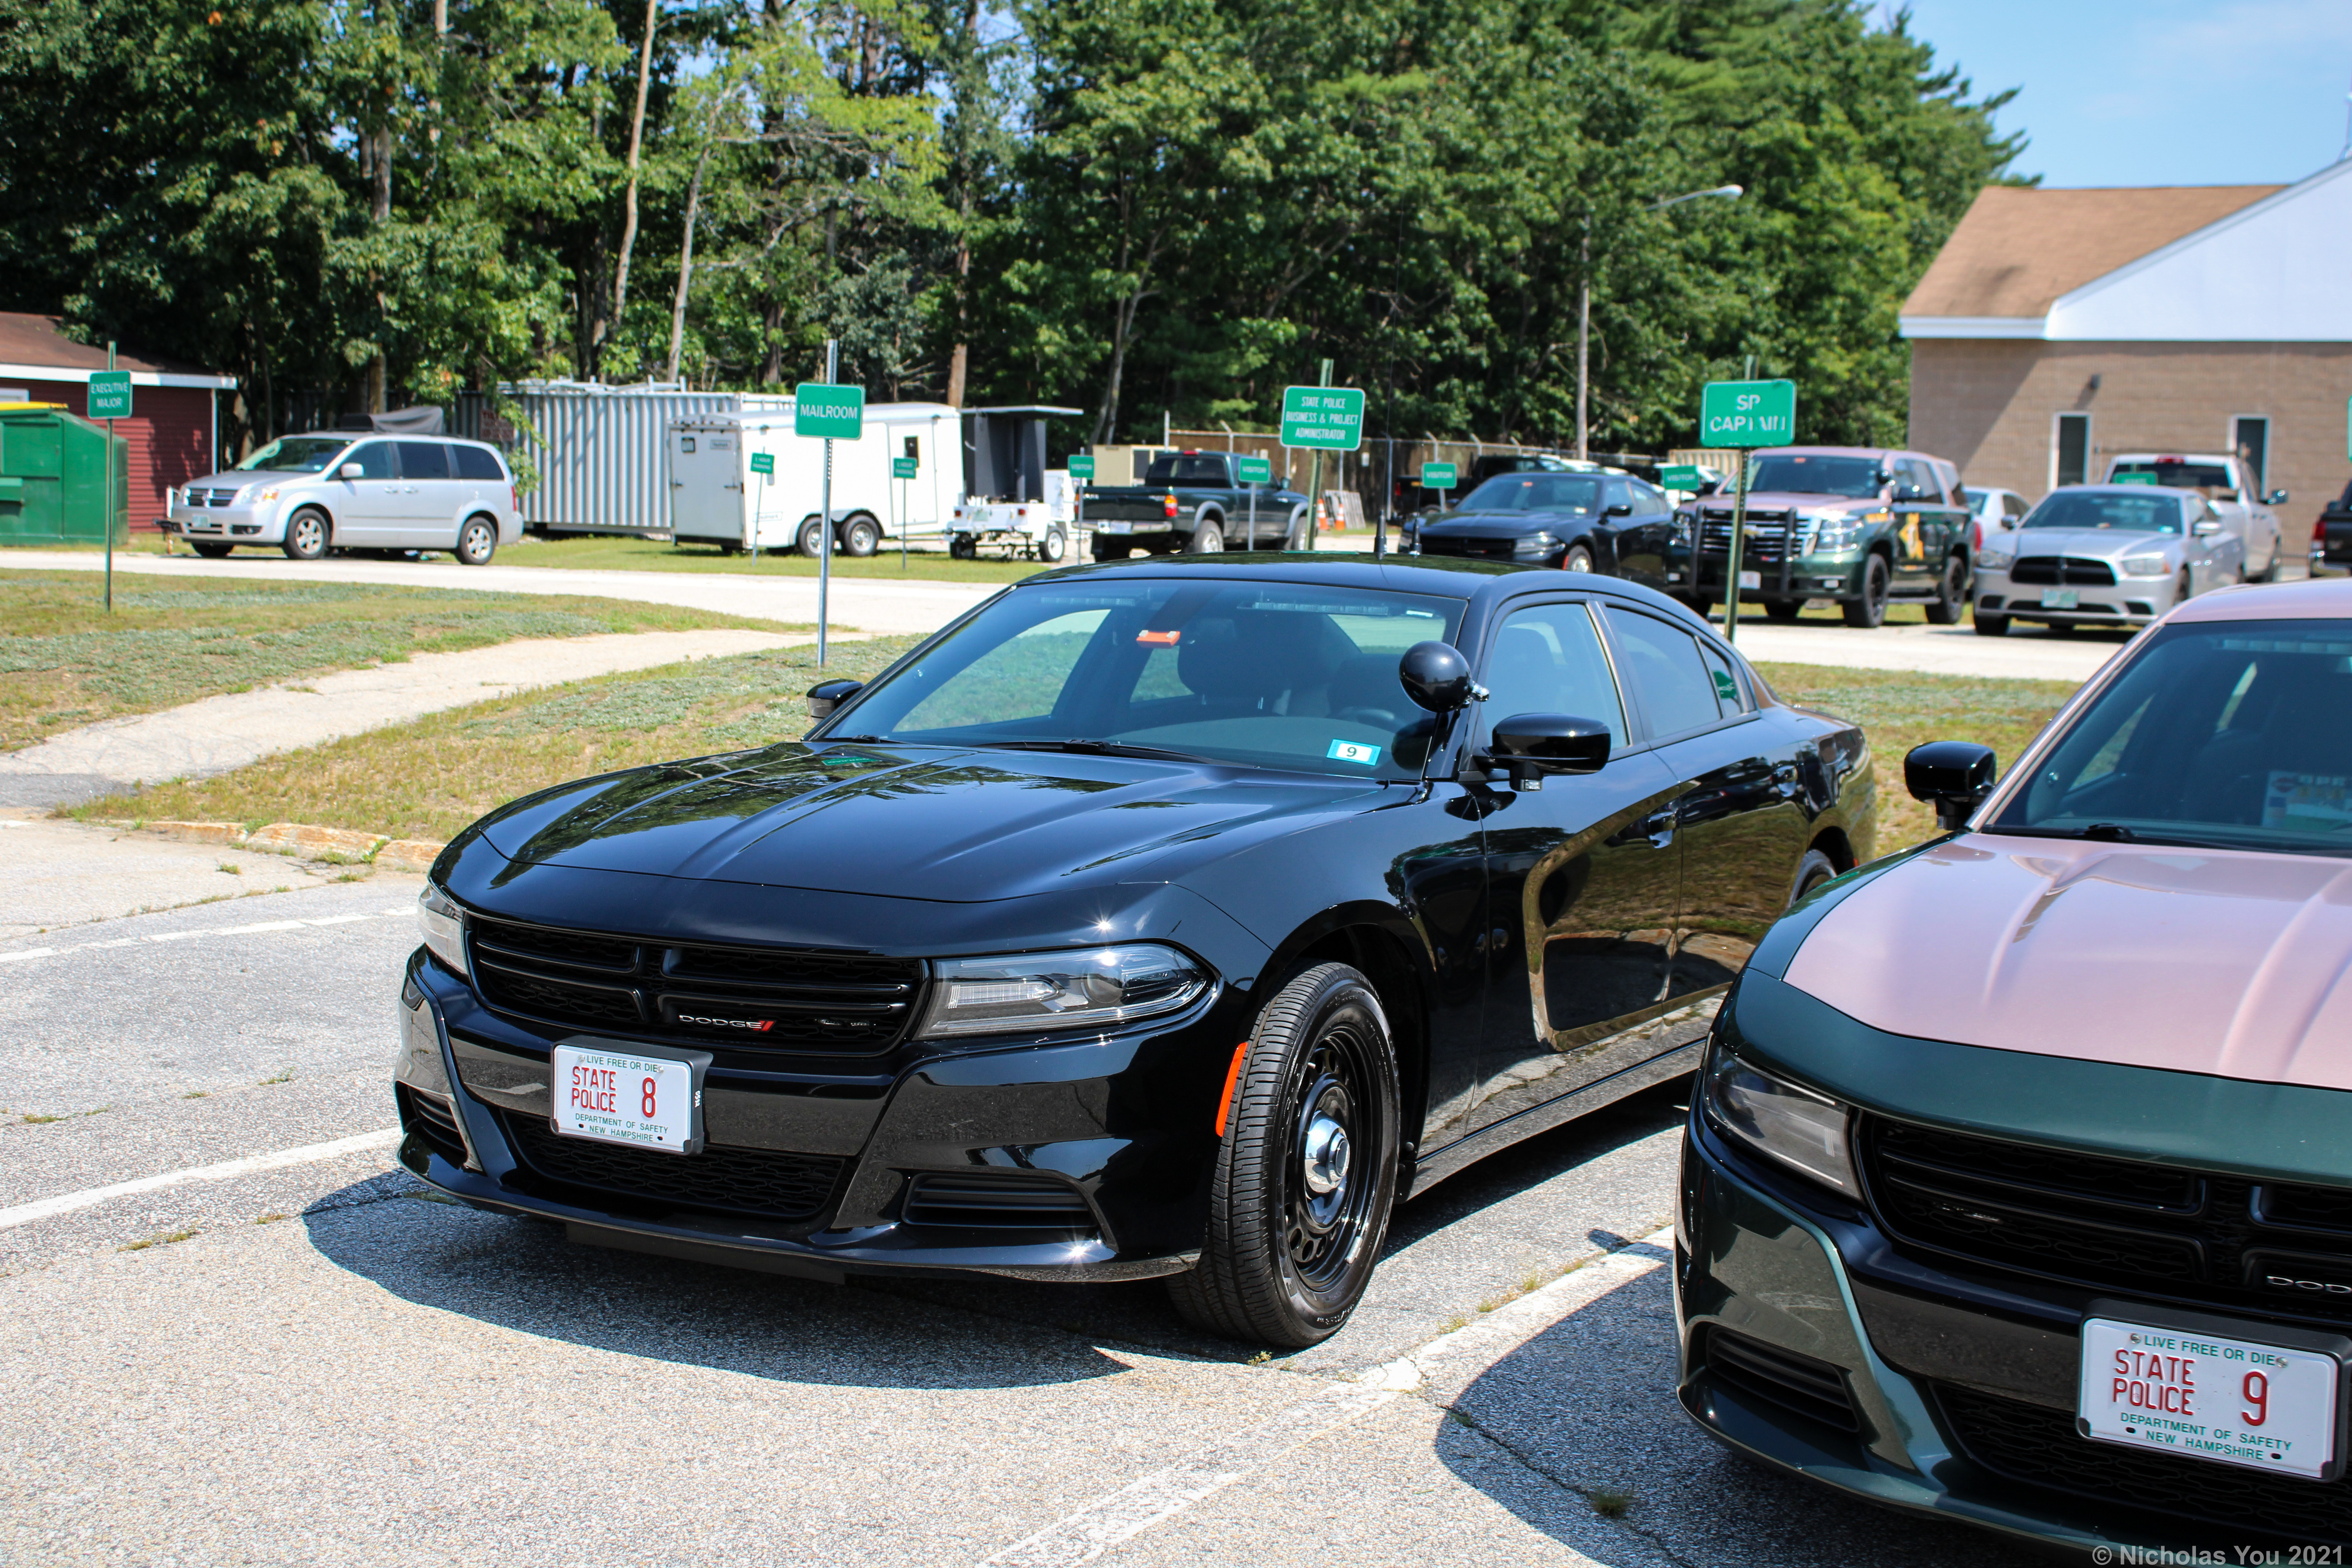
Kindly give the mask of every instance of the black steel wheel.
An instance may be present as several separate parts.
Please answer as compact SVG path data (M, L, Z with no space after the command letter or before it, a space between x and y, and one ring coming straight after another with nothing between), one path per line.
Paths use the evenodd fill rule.
M191 541L192 546L198 556L208 559L223 559L230 554L234 545L225 542Z
M1888 602L1890 584L1889 569L1885 556L1873 554L1866 561L1860 596L1843 605L1843 623L1850 627L1873 630L1883 625Z
M1925 617L1929 624L1940 626L1958 625L1968 605L1968 575L1966 563L1958 554L1948 558L1935 596L1925 605Z
M1807 601L1801 598L1776 598L1763 601L1763 606L1768 618L1776 622L1793 622L1799 619Z
M1792 886L1789 905L1792 908L1814 889L1838 875L1837 868L1826 854L1817 849L1809 849L1801 860Z
M325 556L331 538L331 525L325 513L314 508L305 508L293 514L287 523L281 547L286 556L298 561L314 561Z
M1208 1230L1198 1266L1169 1281L1173 1304L1189 1321L1220 1335L1291 1349L1318 1343L1343 1326L1369 1284L1396 1199L1400 1132L1396 1066L1385 1016L1368 979L1349 965L1325 963L1296 975L1262 1009L1234 1086L1213 1184Z

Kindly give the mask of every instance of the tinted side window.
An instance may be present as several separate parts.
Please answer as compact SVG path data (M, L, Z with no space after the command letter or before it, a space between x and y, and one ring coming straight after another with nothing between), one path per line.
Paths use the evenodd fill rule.
M1665 511L1669 509L1663 494L1647 484L1640 481L1628 481L1636 514L1647 514Z
M457 446L448 448L456 462L457 478L503 482L506 478L497 457L486 448L469 446ZM685 437L683 445L686 451L693 451L692 437Z
M1649 616L1611 606L1612 628L1622 651L1627 679L1641 704L1654 738L1662 738L1717 722L1722 712L1712 677L1702 658L1696 637Z
M1610 507L1633 504L1626 479L1613 479L1607 482L1604 504Z
M446 479L451 476L445 446L433 442L399 442L398 447L402 478L408 479Z
M1533 606L1512 612L1499 628L1484 680L1491 694L1481 707L1486 726L1518 714L1536 712L1563 714L1606 722L1614 744L1622 744L1626 731L1622 700L1586 606L1571 603Z
M361 446L345 456L342 464L356 463L362 467L362 478L373 479L388 479L394 477L391 443L371 442Z
M1715 690L1721 714L1727 717L1745 712L1747 706L1742 682L1721 650L1702 640L1698 645Z

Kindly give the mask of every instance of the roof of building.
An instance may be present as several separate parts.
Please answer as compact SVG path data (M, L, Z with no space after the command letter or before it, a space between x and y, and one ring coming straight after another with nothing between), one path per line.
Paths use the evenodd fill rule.
M106 347L78 342L65 335L59 316L31 313L0 312L0 376L85 382L91 372L107 369ZM118 347L115 368L132 372L135 383L234 387L234 380L199 365Z
M1904 306L1905 317L2041 318L2063 295L2285 188L2260 185L2051 189L1995 185L1983 188Z

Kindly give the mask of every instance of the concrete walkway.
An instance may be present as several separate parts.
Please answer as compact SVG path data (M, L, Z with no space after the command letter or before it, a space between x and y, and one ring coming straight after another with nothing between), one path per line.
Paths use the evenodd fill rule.
M1830 622L1774 624L1759 616L1742 617L1735 642L1749 660L1863 668L1969 677L2084 681L2125 647L2127 638L2121 633L2095 632L2057 637L2036 629L2018 629L2001 639L1978 636L1970 626L1893 626L1864 632Z
M162 711L102 721L58 735L21 751L0 754L0 805L53 805L89 799L138 783L217 774L279 752L310 746L451 708L592 676L814 641L809 636L716 628L693 631L603 635L577 638L528 639L463 651L417 655L404 662L372 666L203 700Z

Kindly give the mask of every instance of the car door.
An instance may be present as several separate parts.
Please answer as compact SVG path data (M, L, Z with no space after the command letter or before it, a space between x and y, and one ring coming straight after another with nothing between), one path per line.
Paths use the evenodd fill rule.
M1941 526L1942 498L1937 481L1926 464L1911 458L1890 458L1895 521L1892 534L1895 585L1906 588L1924 587L1931 579L1931 559Z
M1485 1012L1477 1103L1467 1120L1467 1131L1490 1126L1597 1080L1623 1065L1621 1038L1673 1005L1672 942L1679 899L1680 848L1673 819L1678 781L1654 752L1638 746L1589 600L1564 598L1508 606L1490 639L1481 678L1489 693L1477 715L1482 745L1497 721L1521 712L1565 713L1607 723L1616 755L1596 774L1548 777L1539 790L1513 791L1505 781L1484 786L1489 932L1489 999Z
M401 486L400 522L391 544L405 548L451 549L455 546L460 487L453 472L446 444L438 441L409 440L395 443Z
M1638 479L1625 481L1629 513L1615 520L1613 544L1618 574L1656 588L1665 586L1665 555L1673 518L1672 508L1663 492Z
M390 544L404 523L403 495L392 442L379 440L362 443L343 455L336 468L332 542L338 547L379 548ZM341 470L355 464L362 470L359 478L341 478Z
M1612 605L1608 628L1662 760L1685 786L1676 802L1675 825L1684 857L1675 960L1677 994L1696 996L1720 988L1737 977L1765 931L1784 910L1806 842L1810 820L1802 805L1802 738L1774 711L1758 710L1743 666L1715 640L1639 609Z

